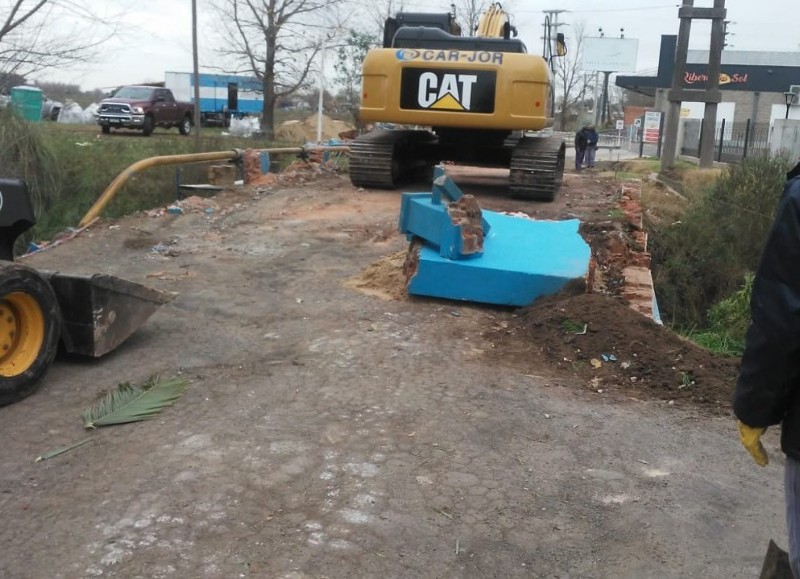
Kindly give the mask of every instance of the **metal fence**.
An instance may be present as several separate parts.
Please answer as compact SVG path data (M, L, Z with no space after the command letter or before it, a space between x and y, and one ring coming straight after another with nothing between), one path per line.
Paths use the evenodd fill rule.
M724 120L715 127L714 136L714 160L719 162L736 163L746 158L761 155L769 152L770 146L771 127L769 123L752 123L749 118L745 123L728 123ZM699 157L703 123L703 119L689 119L684 122L683 141L681 149L681 154L693 157Z

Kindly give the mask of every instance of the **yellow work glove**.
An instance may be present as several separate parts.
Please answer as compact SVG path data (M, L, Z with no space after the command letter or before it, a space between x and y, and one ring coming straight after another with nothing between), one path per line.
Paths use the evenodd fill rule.
M738 427L740 440L742 444L759 466L766 466L769 461L768 455L760 439L766 430L766 428L760 427L750 427L739 420Z

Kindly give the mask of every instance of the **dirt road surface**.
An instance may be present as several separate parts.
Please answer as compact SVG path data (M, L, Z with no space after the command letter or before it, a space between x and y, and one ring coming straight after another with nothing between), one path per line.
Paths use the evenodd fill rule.
M107 272L180 294L116 352L101 361L57 360L39 393L0 411L0 517L0 577L115 577L756 577L770 536L785 546L781 464L775 431L765 440L773 461L767 469L757 468L738 445L732 416L682 399L596 387L587 377L536 356L552 337L531 331L528 350L518 348L514 356L494 356L490 329L513 323L517 311L430 299L391 299L351 289L346 282L376 262L407 247L396 231L400 193L355 190L342 175L268 189L228 192L190 207L185 214L138 215L101 223L75 239L25 260L26 264L69 272ZM152 421L106 428L88 434L94 441L51 460L33 463L39 454L84 438L79 413L104 390L124 381L142 382L154 373L185 376L192 382L183 398ZM569 175L557 203L535 204L509 200L497 192L497 175L479 179L466 171L458 179L489 209L524 210L541 217L607 213L610 184L590 175Z

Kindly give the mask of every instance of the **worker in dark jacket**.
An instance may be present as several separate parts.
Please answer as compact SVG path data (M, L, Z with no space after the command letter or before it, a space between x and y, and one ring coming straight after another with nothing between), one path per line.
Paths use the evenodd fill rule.
M584 130L587 141L585 157L586 164L588 168L593 168L595 165L595 159L599 138L598 133L593 125L588 125Z
M768 426L781 424L781 448L787 456L784 475L790 563L795 577L800 577L800 162L788 174L789 179L782 196L755 275L751 298L751 321L746 334L745 348L735 392L733 409L739 421L740 440L758 465L766 466L769 457L759 439Z
M587 140L586 127L583 127L576 132L574 140L575 152L576 152L575 167L576 170L581 170L583 164L587 146Z

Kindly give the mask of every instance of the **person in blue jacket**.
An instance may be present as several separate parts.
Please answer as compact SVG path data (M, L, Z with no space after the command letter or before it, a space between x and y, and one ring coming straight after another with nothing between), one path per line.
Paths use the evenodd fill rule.
M751 320L746 333L745 346L734 395L733 410L739 421L739 438L758 465L767 466L769 458L760 440L767 427L781 424L781 448L785 455L784 483L790 564L795 577L800 577L800 161L787 175L788 179L755 274L750 302Z
M583 129L585 133L587 145L586 146L585 158L587 167L592 169L595 165L595 159L599 137L594 125L588 125Z

